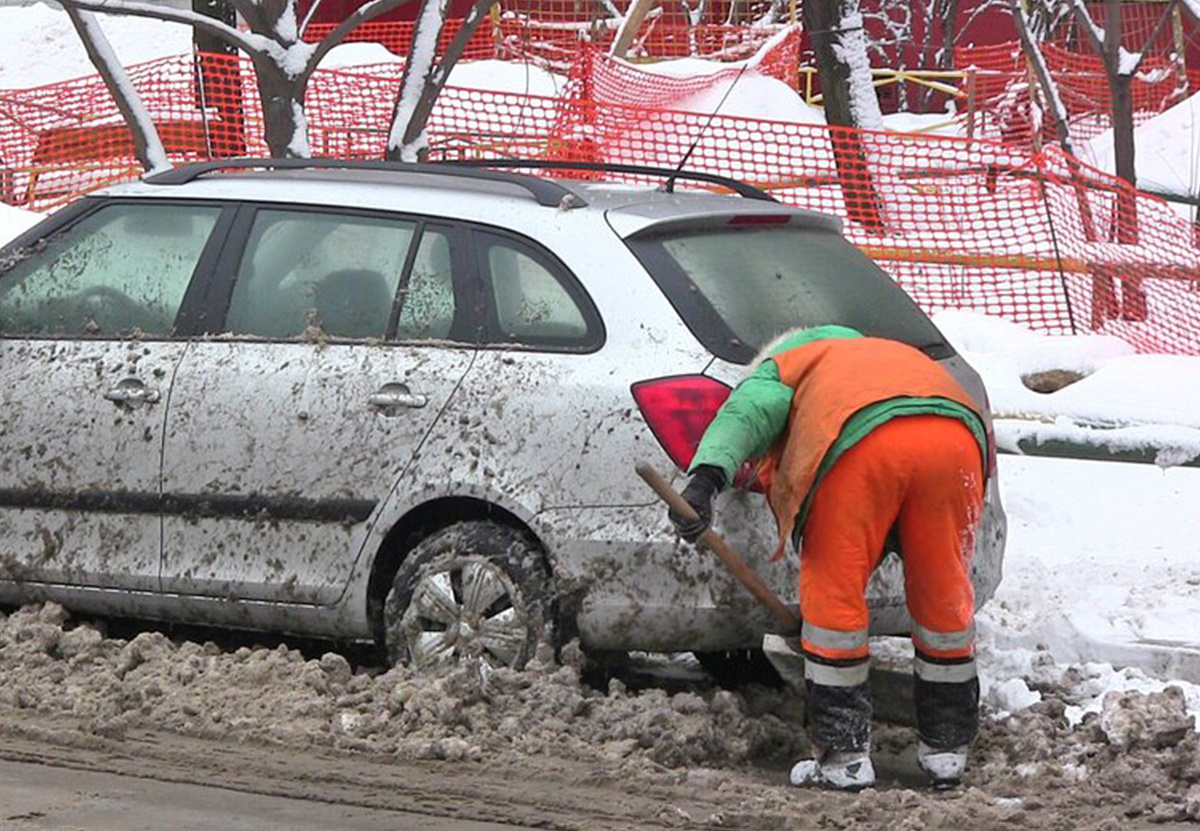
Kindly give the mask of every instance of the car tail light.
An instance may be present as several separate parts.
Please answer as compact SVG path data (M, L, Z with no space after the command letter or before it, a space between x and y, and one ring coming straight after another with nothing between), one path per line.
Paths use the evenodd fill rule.
M702 375L685 375L653 379L634 383L630 389L647 424L672 461L682 470L688 470L702 436L731 391L727 385Z
M703 434L732 391L727 385L702 375L685 375L646 380L631 385L632 394L647 424L672 461L685 472L691 464ZM761 493L761 485L755 473L757 463L750 459L736 474L733 486Z
M790 215L754 214L743 214L732 217L728 222L729 225L771 225L788 224L791 220Z

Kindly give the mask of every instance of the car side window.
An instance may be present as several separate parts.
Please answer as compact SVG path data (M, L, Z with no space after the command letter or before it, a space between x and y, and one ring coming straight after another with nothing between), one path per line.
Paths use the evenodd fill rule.
M278 339L291 339L321 334L342 339L385 338L396 294L416 228L414 221L351 214L261 209L256 212L232 294L225 329L231 333Z
M500 336L505 342L567 346L587 342L591 334L586 316L568 287L559 267L548 258L522 242L499 235L477 232L475 236L481 264L489 277L495 302L496 321Z
M456 305L453 278L449 229L426 226L421 235L410 272L399 294L400 312L396 333L397 340L445 339L450 337L454 322Z
M88 214L51 238L0 277L0 335L89 337L166 336L172 333L186 290L222 209L214 206L156 202L143 204L110 204Z

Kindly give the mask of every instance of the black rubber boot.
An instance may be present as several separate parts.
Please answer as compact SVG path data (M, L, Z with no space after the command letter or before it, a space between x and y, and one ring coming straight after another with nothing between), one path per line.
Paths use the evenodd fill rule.
M873 711L867 683L851 686L829 686L806 681L806 727L811 743L827 752L863 751L869 748L871 722Z

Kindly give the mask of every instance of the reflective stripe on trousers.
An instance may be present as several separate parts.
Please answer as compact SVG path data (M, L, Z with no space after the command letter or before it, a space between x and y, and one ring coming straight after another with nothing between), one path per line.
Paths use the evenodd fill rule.
M804 621L802 625L802 648L807 653L834 660L865 658L869 655L868 630L864 628L850 631L842 631L826 628Z
M914 673L920 680L937 683L962 683L974 680L978 674L975 659L956 660L952 662L936 662L924 659L918 653L914 660Z
M867 682L869 674L869 659L863 659L847 664L836 664L824 663L806 656L805 667L805 677L807 681L824 686L843 687L858 686Z
M938 632L929 629L914 621L911 628L911 632L914 644L918 651L932 657L947 658L969 657L973 654L976 637L975 627L972 620L965 629L956 631Z

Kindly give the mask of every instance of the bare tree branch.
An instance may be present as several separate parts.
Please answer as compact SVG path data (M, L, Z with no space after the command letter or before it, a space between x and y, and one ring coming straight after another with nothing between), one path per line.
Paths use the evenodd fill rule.
M113 52L98 22L91 12L85 11L65 3L64 8L79 36L92 63L100 75L130 131L135 157L147 172L171 167L156 127L125 70Z
M249 53L261 51L257 44L247 38L238 30L219 21L187 10L132 0L61 0L63 6L70 5L82 10L117 15L141 17L185 24L208 32Z
M299 33L302 37L307 30L313 18L323 3L323 0L314 0L304 19L300 24Z
M956 27L956 31L952 43L957 44L963 35L969 31L979 16L995 8L1009 8L1009 3L1005 0L986 0L986 2L981 3L972 10L968 15L967 19L962 26Z
M1071 0L1073 10L1082 30L1088 38L1094 50L1103 58L1105 51L1105 44L1104 40L1107 36L1104 31L1099 28L1092 19L1090 13L1082 0Z
M1038 44L1032 36L1028 19L1018 0L1009 0L1012 14L1023 49L1032 68L1048 110L1055 124L1056 135L1061 146L1071 156L1075 155L1073 147L1065 108Z
M476 0L453 39L436 65L429 64L427 72L415 61L407 66L397 98L386 154L389 159L402 160L415 149L420 159L428 150L422 146L425 128L438 98L453 69L481 21L485 19L493 0ZM421 31L421 19L413 33L414 47L410 52L416 52L415 43ZM421 86L414 102L411 93L418 82ZM424 0L429 4L437 0ZM429 61L435 60L431 54ZM433 23L431 18L426 24ZM442 22L444 26L444 9Z
M390 11L414 0L372 0L357 9L323 39L319 43L309 59L303 74L305 78L315 69L326 54L345 39L356 27Z
M1157 38L1163 27L1171 17L1178 0L1168 0L1162 14L1157 21L1146 39L1143 48L1128 74L1133 75L1137 73L1145 59L1150 47Z

